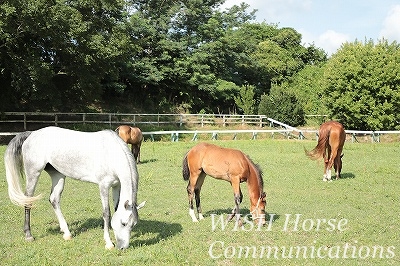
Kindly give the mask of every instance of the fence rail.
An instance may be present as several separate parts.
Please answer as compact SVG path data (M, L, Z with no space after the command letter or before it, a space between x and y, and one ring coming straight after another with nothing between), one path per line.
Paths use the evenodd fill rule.
M143 132L143 134L149 136L153 141L155 135L170 135L172 141L178 141L179 135L186 134L193 134L192 140L196 140L199 134L211 134L211 139L217 139L220 134L233 134L233 140L240 133L247 133L251 134L251 139L256 139L259 133L269 133L273 135L276 133L282 134L287 138L292 138L305 139L307 134L315 135L318 139L318 130L311 130L299 129L288 125L263 115L239 115L217 114L131 114L109 113L46 113L24 112L6 112L0 114L0 126L6 124L20 125L20 129L7 132L0 127L0 136L12 136L22 131L31 130L30 124L51 125L58 126L64 124L95 124L108 125L110 129L121 124L127 124L135 126L148 125L155 125L159 126L168 124L180 127L184 125L198 125L202 127L209 125L214 125L225 126L241 124L242 125L254 125L260 128L269 127L274 129L244 130L187 130L155 131ZM368 131L346 130L346 134L351 135L351 142L357 142L359 136L370 136L372 142L379 142L382 135L391 134L400 134L400 131Z
M145 114L111 113L46 113L24 112L7 112L0 114L0 123L18 123L23 125L23 130L29 130L29 124L52 124L56 126L63 124L104 124L109 126L110 128L121 123L126 123L134 126L138 126L146 124L155 125L159 126L165 124L173 124L181 126L185 124L196 124L202 127L206 125L221 125L223 126L239 124L246 125L244 124L258 125L260 128L267 124L267 117L263 115L227 115L223 114L219 115L213 114Z

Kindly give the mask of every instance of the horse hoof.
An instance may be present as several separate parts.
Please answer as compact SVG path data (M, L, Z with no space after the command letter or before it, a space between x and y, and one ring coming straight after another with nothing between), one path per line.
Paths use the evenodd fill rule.
M112 244L107 244L105 245L105 249L110 250L114 249L114 245L111 243Z
M199 214L199 220L203 220L204 218L205 217L201 214Z
M29 242L30 242L34 241L34 237L30 236L31 237L26 237L25 240Z
M72 239L72 235L68 234L69 235L63 235L63 239L66 240L71 240Z

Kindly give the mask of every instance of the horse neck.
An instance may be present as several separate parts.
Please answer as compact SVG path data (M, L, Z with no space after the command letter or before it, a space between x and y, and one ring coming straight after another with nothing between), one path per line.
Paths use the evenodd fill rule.
M134 193L135 188L131 177L127 178L124 178L124 181L120 180L121 185L119 199L119 203L120 203L124 204L127 200L129 203L129 204L133 204L136 203L136 193Z

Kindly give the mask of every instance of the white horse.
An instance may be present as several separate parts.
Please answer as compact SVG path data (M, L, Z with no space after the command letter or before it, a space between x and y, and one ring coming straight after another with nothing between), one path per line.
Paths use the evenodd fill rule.
M130 234L132 227L137 223L138 218L137 207L138 174L135 161L128 147L116 133L110 130L90 133L76 131L54 127L47 127L36 131L20 133L13 138L7 147L4 157L9 196L12 202L25 207L25 219L24 226L25 238L29 241L33 240L30 227L30 210L33 204L40 196L34 196L34 191L40 174L44 169L50 176L53 183L49 200L52 205L59 222L65 240L71 239L72 237L60 208L60 199L66 176L79 180L95 183L99 185L101 199L103 210L105 248L110 249L114 247L109 234L110 217L109 194L110 187L112 187L115 212L111 220L111 225L114 231L117 248L121 249L129 247ZM26 193L24 194L21 188L22 171L26 175Z

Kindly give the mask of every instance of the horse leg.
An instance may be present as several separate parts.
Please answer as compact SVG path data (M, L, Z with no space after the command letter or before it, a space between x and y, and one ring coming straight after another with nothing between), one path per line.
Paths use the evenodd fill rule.
M131 147L132 147L131 149L134 156L135 161L138 163L140 159L139 156L139 149L138 145L134 144L132 144Z
M197 180L200 176L202 174L202 170L198 170L195 172L190 171L189 183L188 181L187 189L189 204L189 214L192 219L193 222L198 222L198 220L195 214L194 209L193 202L193 198L195 195L195 189L197 185ZM200 205L200 199L196 199L196 203L198 202ZM200 197L200 193L198 191L199 195Z
M102 204L103 210L104 231L104 239L106 243L105 247L106 249L110 249L114 248L114 245L111 240L109 232L110 224L110 217L109 194L109 188L101 185L99 187L100 192L100 196ZM115 192L113 188L113 193ZM113 197L116 195L114 193Z
M336 175L336 180L340 178L340 175L342 167L342 156L344 156L340 153L342 153L342 150L338 150L336 156L336 157L334 161L334 167Z
M25 219L24 226L25 240L29 241L33 241L34 239L34 238L31 233L30 222L30 207L25 207Z
M188 198L189 202L189 214L192 219L193 222L198 222L197 218L194 211L193 203L194 191L194 187L192 186L190 180L187 187Z
M61 195L63 191L65 182L65 175L62 174L56 170L52 167L46 167L46 171L50 176L52 180L52 186L51 193L49 198L49 202L50 202L56 215L59 222L60 227L60 231L63 232L63 239L68 240L72 239L72 235L69 230L68 226L64 217L61 211L60 205Z
M235 206L232 211L231 215L228 217L228 221L232 220L235 215L236 217L236 221L239 222L240 218L240 212L239 205L242 201L243 197L243 195L240 188L240 182L238 181L239 182L234 182L232 183L232 187L234 191L234 196ZM240 180L239 178L238 180Z
M118 210L117 209L120 197L120 195L121 185L119 184L117 185L113 187L112 186L113 199L114 207L114 211Z
M324 170L323 181L330 181L331 179L331 170L330 170L332 166L332 152L331 147L332 146L328 145L326 153L328 153L325 155L324 153L324 168L325 166Z
M203 185L206 174L203 171L199 176L197 180L196 185L194 190L196 203L197 211L199 219L200 220L204 219L203 214L202 216L202 211L200 201L200 193L202 185Z
M337 152L338 151L334 150L331 155L330 159L328 163L327 170L328 168L327 173L328 173L327 176L328 180L331 181L331 168L334 166L336 172L337 165L336 165L338 157L339 157L340 160L340 158L341 157L337 156ZM336 177L337 179L337 176Z
M34 170L39 168L34 167L34 163L30 164L27 159L24 163L25 174L26 178L26 193L24 193L28 196L33 196L36 186L41 170ZM34 239L31 232L30 219L30 214L31 206L25 206L24 211L25 209L24 226L25 240L29 241L33 241ZM28 168L27 168L26 165L32 166Z

